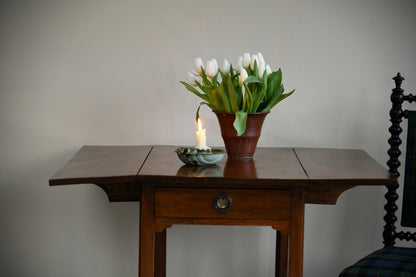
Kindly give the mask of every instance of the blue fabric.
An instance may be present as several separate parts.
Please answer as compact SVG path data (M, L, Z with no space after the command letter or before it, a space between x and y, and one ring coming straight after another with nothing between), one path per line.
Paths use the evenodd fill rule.
M408 111L408 129L406 153L405 173L404 178L404 183L403 200L401 221L401 225L407 227L416 227L416 187L415 183L416 177L416 111Z
M338 277L416 277L416 248L388 247L376 251L362 259L355 264L345 269Z

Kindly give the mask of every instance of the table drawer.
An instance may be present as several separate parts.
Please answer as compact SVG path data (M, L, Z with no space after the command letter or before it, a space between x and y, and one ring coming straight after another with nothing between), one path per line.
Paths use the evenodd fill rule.
M188 189L180 188L157 188L155 194L155 213L156 217L195 218L221 218L256 219L280 219L282 220L289 219L290 213L290 190L260 190L238 189L208 189L192 188Z

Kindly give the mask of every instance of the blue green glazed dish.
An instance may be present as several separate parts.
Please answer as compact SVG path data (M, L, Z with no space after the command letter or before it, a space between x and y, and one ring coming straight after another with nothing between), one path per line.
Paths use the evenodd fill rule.
M218 149L200 150L196 148L191 148L181 147L175 150L175 151L181 161L188 165L195 165L199 166L208 165L214 165L221 162L225 154L225 150Z

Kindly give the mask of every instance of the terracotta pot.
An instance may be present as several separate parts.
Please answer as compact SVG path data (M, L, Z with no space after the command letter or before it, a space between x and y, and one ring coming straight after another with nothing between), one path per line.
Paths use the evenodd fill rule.
M221 130L222 137L226 148L228 157L233 158L252 158L256 149L257 143L261 133L261 129L265 118L268 113L252 113L248 114L247 122L246 126L246 130L241 136L237 136L237 132L233 125L235 118L235 114L233 113L214 112L218 118Z

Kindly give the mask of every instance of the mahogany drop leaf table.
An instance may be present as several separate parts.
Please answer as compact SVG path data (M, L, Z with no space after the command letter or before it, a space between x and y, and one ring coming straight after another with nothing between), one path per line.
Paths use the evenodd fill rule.
M341 193L350 188L360 185L376 186L383 185L388 186L397 184L397 180L383 167L362 150L307 148L258 148L253 159L226 159L214 166L186 166L176 157L175 146L85 146L49 180L50 186L94 183L105 191L110 201L140 201L140 230L139 277L164 277L166 273L166 229L175 224L190 224L270 226L276 230L276 276L301 277L303 268L303 246L304 212L305 204L334 204Z

